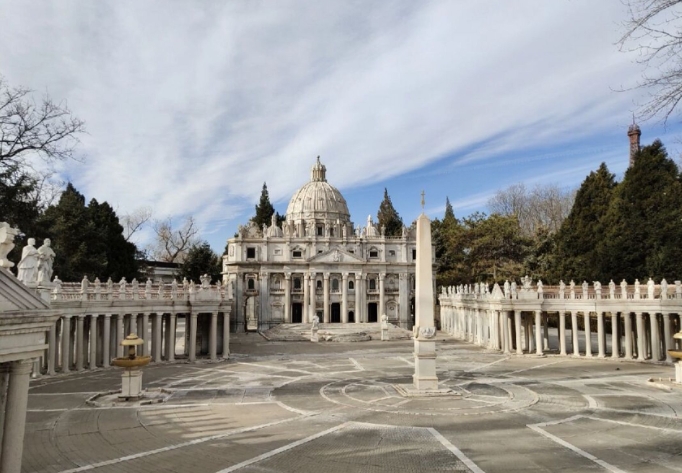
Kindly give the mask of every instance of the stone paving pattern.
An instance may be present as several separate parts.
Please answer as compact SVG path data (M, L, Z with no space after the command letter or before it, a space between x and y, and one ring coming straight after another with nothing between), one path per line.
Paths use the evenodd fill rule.
M120 388L120 370L110 369L37 379L31 383L23 472L230 472L419 472L423 471L526 472L576 472L593 471L682 472L682 388L667 392L647 384L648 377L671 377L672 367L634 362L551 356L546 357L502 355L438 334L438 373L440 381L458 395L438 398L402 398L392 386L411 382L413 370L412 341L344 343L274 342L253 334L234 334L231 344L233 359L217 363L167 364L146 367L143 377L146 388L165 388L172 393L166 403L148 406L96 408L88 406L85 401L96 393Z

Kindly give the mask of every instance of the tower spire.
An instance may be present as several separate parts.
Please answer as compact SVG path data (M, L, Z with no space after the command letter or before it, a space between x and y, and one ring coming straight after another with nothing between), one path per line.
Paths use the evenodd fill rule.
M631 168L634 164L636 155L640 150L640 142L641 132L640 127L636 124L635 120L635 116L633 112L633 123L629 126L627 134L629 138L630 145L629 166Z

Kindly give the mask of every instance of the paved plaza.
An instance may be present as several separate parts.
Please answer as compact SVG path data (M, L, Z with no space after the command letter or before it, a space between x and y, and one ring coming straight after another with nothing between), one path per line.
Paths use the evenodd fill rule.
M475 472L598 471L653 472L682 471L682 390L667 391L647 384L647 379L673 376L671 366L633 362L551 356L546 357L503 355L438 334L438 374L442 384L458 394L450 397L403 398L393 385L410 383L413 370L412 341L342 343L272 342L254 334L233 334L230 361L192 364L161 364L144 369L145 386L167 394L166 403L131 407L92 407L85 402L96 394L120 388L120 373L116 368L38 379L31 383L23 467L23 472L181 472L204 473L229 472L383 472L468 471Z

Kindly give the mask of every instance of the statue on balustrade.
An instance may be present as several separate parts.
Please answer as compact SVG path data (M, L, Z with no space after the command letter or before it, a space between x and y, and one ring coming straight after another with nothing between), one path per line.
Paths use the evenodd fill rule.
M640 292L640 283L638 279L636 279L635 282L634 286L634 290L635 298L639 299L641 293Z
M45 239L42 246L38 250L39 257L38 272L38 283L42 285L49 285L53 271L53 263L56 255L55 254L51 247L51 239Z
M582 289L583 299L588 299L589 285L585 280L582 284Z
M20 233L18 228L13 228L6 222L0 222L0 267L10 268L14 266L14 263L8 260L7 257L8 253L11 252L15 245L14 240L15 236Z
M575 299L575 283L572 279L569 284L570 292L570 297L571 299Z
M516 298L517 290L517 285L515 280L513 280L511 284L511 295L512 299L514 299Z
M543 284L541 280L538 280L537 285L537 292L538 294L542 294L543 292Z
M564 299L565 290L566 286L562 279L559 283L559 288L560 298Z
M624 278L620 284L621 288L621 298L623 299L627 299L627 283L625 279Z
M654 299L655 289L655 283L652 278L649 278L648 282L647 283L647 298L650 299Z
M35 283L37 279L38 273L39 255L38 251L35 247L35 238L29 238L27 244L22 251L22 257L18 265L18 271L17 278L25 284Z
M612 299L616 298L615 297L615 284L613 280L611 279L609 283L609 297Z
M668 297L668 284L665 278L664 277L661 281L660 285L661 289L661 296L659 296L663 299L667 299Z
M505 299L509 299L510 297L510 284L508 280L505 280L503 287L504 289L504 295Z
M527 276L522 277L523 290L524 292L528 292L532 290L532 281L530 277L526 275Z

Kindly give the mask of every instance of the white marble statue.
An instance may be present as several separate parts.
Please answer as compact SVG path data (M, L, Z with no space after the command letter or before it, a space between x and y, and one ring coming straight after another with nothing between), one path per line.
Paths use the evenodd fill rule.
M621 298L623 299L627 299L627 283L625 279L623 279L620 284L621 290Z
M594 281L593 284L595 292L595 295L596 299L601 299L601 289L602 287L600 282L598 281Z
M532 281L530 277L526 275L527 276L522 277L522 288L524 292L527 292L532 290Z
M7 255L15 247L14 240L15 236L19 234L19 229L13 228L6 222L0 222L0 267L9 268L13 267L15 264L7 259Z
M37 282L38 273L39 255L38 251L35 247L35 238L29 238L27 244L22 251L22 257L18 265L18 273L17 278L25 284L31 284Z
M575 283L572 279L569 284L570 292L570 299L575 299Z
M513 280L511 284L511 298L514 299L516 298L517 292L517 284L515 280Z
M640 283L638 279L636 279L634 285L634 297L635 299L639 299L641 294L640 289Z
M668 284L665 278L664 277L661 281L660 285L661 289L660 298L663 299L668 299Z
M538 280L537 285L537 293L539 294L543 294L543 284L541 280Z
M510 297L510 284L508 280L505 280L503 287L504 289L504 295L505 299L509 299Z
M312 317L311 336L311 342L318 342L319 340L318 336L319 324L319 318L316 314Z
M611 279L609 283L609 295L610 299L614 299L615 297L615 284L613 280Z
M563 299L565 298L565 292L566 286L562 279L561 281L560 279L559 286L559 290L560 298Z
M381 319L381 340L383 341L387 341L389 340L389 336L388 332L389 328L388 322L388 318L386 314L382 314Z
M46 238L43 243L43 244L38 250L39 255L38 274L37 280L42 285L49 285L53 270L53 265L56 254L51 247L51 240Z
M651 300L652 299L654 299L655 289L655 283L652 278L649 278L648 282L647 283L647 298Z
M587 299L588 298L589 290L589 283L586 282L588 281L583 281L582 286L582 297L583 299Z

